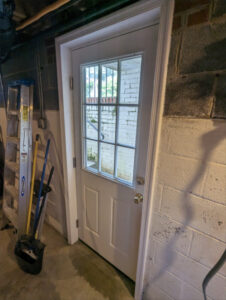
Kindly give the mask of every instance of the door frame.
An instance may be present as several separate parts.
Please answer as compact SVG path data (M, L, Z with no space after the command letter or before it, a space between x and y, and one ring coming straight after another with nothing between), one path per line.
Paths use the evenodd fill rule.
M72 58L72 51L81 47L87 46L95 42L116 36L128 31L128 29L135 30L151 24L159 23L159 27L156 60L156 65L154 73L154 88L152 94L152 108L150 114L150 124L147 159L147 165L145 177L145 187L141 221L141 226L137 267L135 294L135 299L140 300L142 296L144 282L145 266L148 250L151 220L153 208L153 202L158 154L163 113L168 61L170 48L172 25L174 6L174 0L145 0L126 7L87 25L56 38L55 42L56 48L57 70L59 101L63 165L64 187L64 196L66 212L67 235L68 243L73 245L78 239L78 228L76 228L77 212L76 185L76 172L73 162L75 155L75 142L73 112L73 95L72 66L71 62Z

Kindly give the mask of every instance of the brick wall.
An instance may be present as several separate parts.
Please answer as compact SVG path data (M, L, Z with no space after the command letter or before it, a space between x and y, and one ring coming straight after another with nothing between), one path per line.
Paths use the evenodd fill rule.
M173 32L168 74L167 90L157 174L148 257L146 268L144 295L143 300L150 300L155 299L196 300L203 299L202 292L202 282L205 276L224 252L226 245L226 121L221 119L226 119L226 67L225 63L226 43L226 1L193 0L181 1L176 0ZM226 264L208 284L207 293L208 299L217 300L224 300L226 293Z

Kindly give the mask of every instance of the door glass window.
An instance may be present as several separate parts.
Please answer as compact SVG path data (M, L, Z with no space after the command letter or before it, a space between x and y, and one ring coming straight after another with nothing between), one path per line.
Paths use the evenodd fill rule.
M134 176L134 163L136 151L137 123L138 119L141 69L142 56L138 55L130 58L119 59L90 65L86 65L82 67L83 85L83 100L82 104L83 108L83 167L88 170L98 173L113 179L127 183L132 185Z

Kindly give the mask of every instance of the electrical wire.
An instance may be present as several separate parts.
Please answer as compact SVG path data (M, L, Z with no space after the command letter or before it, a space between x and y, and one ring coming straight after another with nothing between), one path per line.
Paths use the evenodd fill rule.
M218 261L214 266L207 274L203 281L202 286L204 298L204 300L207 300L206 292L206 288L209 282L212 278L218 271L223 265L225 263L226 259L226 248L224 252Z

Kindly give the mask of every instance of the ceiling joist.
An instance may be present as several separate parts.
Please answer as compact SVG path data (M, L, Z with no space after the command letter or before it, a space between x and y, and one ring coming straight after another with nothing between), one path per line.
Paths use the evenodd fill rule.
M22 24L17 27L16 28L17 31L21 30L33 23L37 21L44 16L49 13L53 11L70 2L70 0L57 0L57 1L49 5L43 9L35 15L30 18L22 23Z

